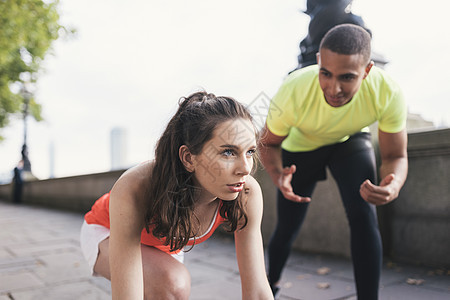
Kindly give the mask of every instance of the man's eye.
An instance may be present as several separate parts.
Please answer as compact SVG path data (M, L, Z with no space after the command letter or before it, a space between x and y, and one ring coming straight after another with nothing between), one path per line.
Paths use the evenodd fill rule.
M247 156L253 156L255 154L256 150L254 149L252 149L247 152Z
M321 74L322 76L326 77L330 77L331 76L330 73L322 71Z
M355 77L351 75L345 75L347 76L343 76L343 80L346 81L350 81L354 79Z

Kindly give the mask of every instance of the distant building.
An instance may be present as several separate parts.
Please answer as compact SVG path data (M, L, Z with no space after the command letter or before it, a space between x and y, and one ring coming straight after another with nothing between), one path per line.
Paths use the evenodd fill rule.
M49 149L48 147L49 153L49 178L54 178L55 176L55 150L54 141L52 140L49 144Z
M111 170L115 170L122 169L127 167L126 163L127 149L126 145L127 143L127 134L125 128L116 127L111 130L110 136L111 166Z

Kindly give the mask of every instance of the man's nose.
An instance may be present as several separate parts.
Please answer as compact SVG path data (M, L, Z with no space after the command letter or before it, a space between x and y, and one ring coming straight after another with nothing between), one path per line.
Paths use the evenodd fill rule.
M342 91L340 83L338 80L332 80L330 83L330 91L332 95L332 96L336 96L338 94Z

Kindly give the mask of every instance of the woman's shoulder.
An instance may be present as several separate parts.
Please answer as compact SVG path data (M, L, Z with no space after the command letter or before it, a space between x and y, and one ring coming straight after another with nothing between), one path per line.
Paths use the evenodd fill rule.
M131 168L124 172L116 182L113 187L110 194L109 209L109 216L111 224L111 231L115 233L129 241L131 237L135 241L140 241L140 236L141 232L144 227L144 223L146 208L148 204L147 195L147 187L151 177L152 163L143 163Z
M248 228L258 228L262 216L263 204L263 198L261 188L259 183L254 177L249 175L246 180L245 186L246 190L246 194L243 198L245 208L246 206L246 211L248 219L247 225L250 225ZM257 224L254 226L250 226L252 224Z
M259 182L251 175L249 175L246 180L245 185L246 190L248 195L252 197L257 197L262 195L261 188Z
M246 184L246 186L251 187L258 187L260 186L258 181L253 177L255 176L249 175L248 175L245 182Z
M120 182L125 181L128 183L133 183L137 185L143 184L143 183L148 181L150 179L153 167L154 162L152 161L148 161L132 167L125 171L120 177L117 182Z
M148 161L135 166L125 171L119 178L114 185L111 193L115 195L120 195L121 197L126 196L138 200L144 197L148 187L151 177L153 166L153 161Z

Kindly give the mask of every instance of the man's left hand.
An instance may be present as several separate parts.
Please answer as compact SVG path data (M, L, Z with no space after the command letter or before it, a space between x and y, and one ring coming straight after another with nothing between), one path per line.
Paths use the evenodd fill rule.
M378 206L379 205L383 205L388 203L394 200L398 197L399 189L395 180L395 174L390 174L388 175L381 181L379 186L373 184L370 180L366 180L361 184L360 189L360 193L363 199L368 202Z

